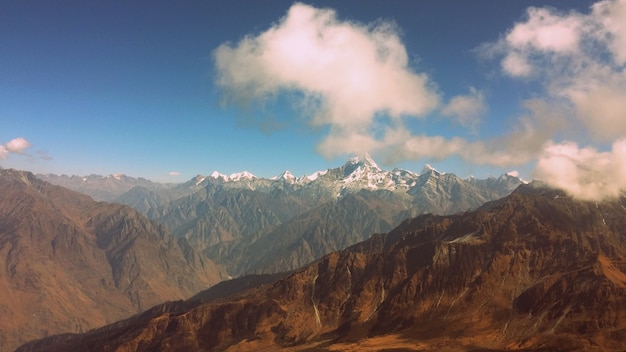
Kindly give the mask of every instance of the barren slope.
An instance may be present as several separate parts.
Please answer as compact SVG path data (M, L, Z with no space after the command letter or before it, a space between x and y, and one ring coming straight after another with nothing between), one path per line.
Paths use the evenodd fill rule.
M19 343L56 333L85 331L126 317L167 300L186 298L219 281L220 269L189 247L183 240L169 236L163 227L148 220L127 206L94 202L91 198L37 179L31 173L0 169L0 259L3 264L0 277L0 350L12 350Z
M315 350L492 350L626 350L626 217L625 200L597 204L573 200L556 191L523 185L509 197L485 206L479 211L453 216L422 216L405 222L388 234L375 236L344 251L332 253L315 263L271 284L262 285L224 298L201 298L157 306L140 316L81 335L63 335L25 345L19 351L54 351L75 350L106 351Z

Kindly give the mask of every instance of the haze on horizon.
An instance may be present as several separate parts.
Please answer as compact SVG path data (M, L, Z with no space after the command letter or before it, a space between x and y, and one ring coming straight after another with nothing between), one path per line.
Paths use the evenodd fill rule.
M334 9L325 4L276 2L234 23L235 10L223 4L202 6L203 12L177 7L172 22L159 32L167 8L142 12L146 5L131 9L142 16L136 22L123 18L120 28L113 30L102 21L89 26L86 22L97 12L92 8L65 8L52 13L49 34L31 26L47 19L34 17L27 6L6 5L2 19L21 14L1 23L13 30L1 37L8 44L8 58L0 59L0 103L6 108L1 112L0 157L3 166L34 170L81 170L101 163L102 169L128 173L148 170L151 175L186 177L216 169L226 173L247 169L267 177L290 167L295 175L326 168L347 156L369 152L383 164L418 169L415 164L429 162L439 169L460 174L518 172L525 178L537 178L583 199L596 200L619 195L626 185L626 0L606 0L597 2L579 1L527 8L496 2L487 13L466 3L453 8L435 4L401 3L388 6L374 3L347 2ZM117 4L104 10L103 19L116 18L124 6ZM167 32L187 19L189 32ZM62 52L76 43L81 44L68 55ZM44 43L48 51L34 51L35 45ZM203 24L215 20L208 32Z

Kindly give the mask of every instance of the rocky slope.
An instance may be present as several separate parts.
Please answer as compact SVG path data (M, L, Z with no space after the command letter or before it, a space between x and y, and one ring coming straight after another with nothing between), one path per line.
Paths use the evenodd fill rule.
M376 236L340 252L335 252L277 281L239 292L231 288L232 295L225 297L207 291L193 299L159 305L138 316L80 335L61 335L30 343L18 351L119 351L308 350L325 351L348 350L431 350L474 351L483 350L565 351L576 350L601 351L626 350L626 198L597 204L573 200L560 192L539 187L522 186L509 197L487 204L477 211L451 216L425 215L406 221L389 233Z
M277 272L295 269L330 252L340 249L368 238L372 233L389 231L404 219L426 213L451 214L476 208L486 202L506 196L522 182L519 178L506 175L482 180L472 178L462 179L453 174L440 172L427 165L420 174L400 169L389 171L381 169L369 155L352 158L340 167L316 172L310 176L297 177L286 171L271 179L259 178L248 172L236 173L228 176L215 172L208 176L197 176L185 183L174 185L158 185L142 179L135 179L121 175L104 177L55 177L48 175L40 176L69 186L73 182L74 189L86 191L93 196L117 195L116 201L129 205L150 218L167 226L175 236L184 238L215 262L225 265L230 275L237 276L247 273ZM119 194L120 189L128 189L126 193Z
M167 300L187 298L222 279L221 269L189 246L184 239L170 236L163 226L150 221L128 206L95 202L90 197L41 181L29 173L12 170L0 170L0 259L3 264L0 275L0 350L7 351L28 340L57 333L85 331L126 317Z
M246 273L274 273L298 268L315 260L332 251L346 247L369 238L371 234L386 232L405 219L409 208L400 196L386 191L375 192L364 190L357 193L348 194L339 200L326 203L276 226L269 228L259 236L217 244L204 250L209 258L217 258L235 275Z
M362 158L353 158L340 167L298 178L286 172L273 179L259 179L248 173L227 176L216 173L208 177L197 178L179 189L203 188L184 197L168 202L165 197L158 198L158 192L136 188L118 199L143 211L151 218L168 226L176 236L184 237L197 248L203 249L211 260L225 265L231 275L236 276L246 273L276 272L295 269L332 251L344 248L369 237L372 233L389 231L404 219L424 213L449 214L476 208L484 203L507 195L523 181L507 175L486 180L462 179L452 174L442 173L428 166L419 174L404 170L383 171L368 155Z

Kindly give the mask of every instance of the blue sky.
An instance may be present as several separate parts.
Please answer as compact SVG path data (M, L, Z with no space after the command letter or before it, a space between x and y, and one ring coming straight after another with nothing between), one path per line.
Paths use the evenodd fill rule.
M348 1L282 1L0 1L0 165L37 172L80 175L121 173L174 183L217 170L226 174L245 170L267 178L288 169L297 176L340 165L354 153L370 152L383 168L402 167L419 172L426 162L441 170L464 176L488 177L517 169L522 177L564 178L543 170L564 154L575 164L598 155L616 163L615 143L623 131L619 116L607 117L617 128L600 130L582 112L592 110L585 95L596 91L578 84L590 75L608 71L610 103L618 106L624 87L624 62L619 44L626 29L614 29L625 9L624 1L603 1L592 10L593 1ZM301 25L323 34L309 43L296 35L296 48L286 53L271 51ZM337 43L326 66L318 64L330 42ZM575 58L584 54L586 67L597 66L597 71L579 71ZM586 28L595 25L606 31L606 38L594 38ZM291 61L293 52L308 53L303 67ZM601 48L602 58L588 53L590 47ZM345 82L349 70L361 84ZM581 80L564 82L563 77L574 76ZM333 37L342 30L347 36Z

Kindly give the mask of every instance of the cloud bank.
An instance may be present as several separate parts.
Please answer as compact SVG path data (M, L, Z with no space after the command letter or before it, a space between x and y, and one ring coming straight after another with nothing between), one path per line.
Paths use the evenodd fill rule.
M562 188L572 195L581 199L594 201L617 196L626 188L626 139L622 139L613 143L611 151L601 152L593 148L581 148L573 142L569 142L558 144L551 144L546 147L538 162L537 169L537 177L543 180L549 180L550 184Z
M11 140L5 144L0 146L0 160L5 160L8 156L8 155L12 153L17 154L23 154L25 150L32 145L25 139L21 137L19 137Z
M546 142L538 156L535 176L551 185L565 190L575 196L589 200L599 200L621 195L626 188L622 165L626 164L625 144L626 126L626 0L606 0L595 3L587 14L574 12L561 13L545 8L529 8L524 21L515 24L500 41L486 48L502 56L501 65L502 71L510 77L538 81L544 87L544 95L540 100L553 111L559 111L566 125L556 129L554 135ZM571 139L578 137L589 145L583 148ZM612 144L611 151L600 151L598 146ZM537 113L537 120L546 120L550 118ZM556 138L561 131L561 140Z
M536 163L535 177L584 199L596 200L618 196L626 187L617 175L624 171L613 164L626 164L626 156L623 152L626 133L626 0L604 0L593 5L586 14L575 12L562 13L550 8L530 7L522 20L512 26L500 40L480 46L478 52L498 60L503 74L511 79L538 83L541 88L521 104L526 113L518 118L511 129L499 137L480 140L430 135L406 128L410 119L428 119L438 115L476 131L489 107L481 89L471 87L468 94L454 97L444 103L443 94L427 74L418 72L412 67L395 23L382 21L367 25L338 19L336 11L295 3L286 15L264 32L247 36L236 43L224 43L215 50L216 82L228 102L262 101L285 92L297 92L299 106L308 123L326 133L316 148L325 156L371 152L384 156L387 161L460 158L468 163L506 167ZM610 152L601 149L612 144Z

